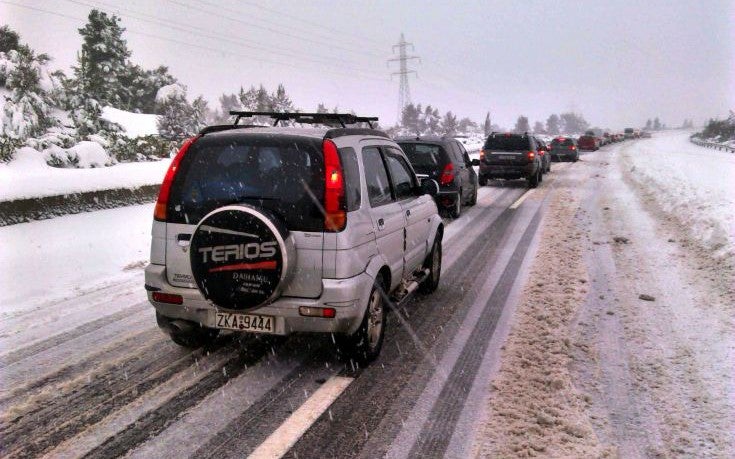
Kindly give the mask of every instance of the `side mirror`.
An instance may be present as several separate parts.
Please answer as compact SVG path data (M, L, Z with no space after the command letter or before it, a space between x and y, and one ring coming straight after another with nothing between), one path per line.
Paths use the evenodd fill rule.
M421 182L421 188L422 194L427 194L432 196L436 196L439 192L439 185L437 181L433 179L426 179Z
M480 166L480 160L478 159L472 159L471 161L471 165L474 166Z

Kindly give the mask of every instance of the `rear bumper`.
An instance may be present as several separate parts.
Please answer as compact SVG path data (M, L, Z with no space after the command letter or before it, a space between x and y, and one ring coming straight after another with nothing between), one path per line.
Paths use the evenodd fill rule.
M373 278L366 273L362 273L357 276L346 279L323 279L323 289L321 297L316 299L304 298L282 297L267 305L256 309L246 311L246 313L272 316L275 320L275 335L286 335L297 332L340 333L354 333L362 320L373 283ZM173 319L181 319L198 323L205 327L216 328L216 312L242 313L245 311L236 311L219 308L203 297L198 289L183 288L171 286L166 279L165 266L150 264L145 271L145 282L149 301L160 315ZM332 319L300 316L299 306L318 307L330 307L336 309L336 316ZM153 301L151 288L162 292L181 295L184 304L178 305Z
M526 165L519 166L511 165L498 165L482 164L481 162L479 175L486 178L499 178L512 179L525 178L533 175L536 171L536 163L530 163Z
M434 197L435 202L438 208L451 208L455 205L458 198L458 190L447 190L441 189Z
M556 159L562 161L569 161L573 160L578 157L578 153L575 151L567 151L553 152L553 150L550 154L552 158L552 159Z

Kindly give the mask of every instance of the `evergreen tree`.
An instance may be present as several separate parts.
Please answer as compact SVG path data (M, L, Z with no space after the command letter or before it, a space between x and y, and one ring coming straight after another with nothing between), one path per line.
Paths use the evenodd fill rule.
M127 63L130 54L126 41L121 37L124 30L119 24L120 18L114 15L110 16L96 9L92 9L89 14L87 24L79 30L83 40L81 52L78 56L77 66L73 68L77 83L77 90L82 97L95 99L101 104L125 108L125 101L129 101L128 88L124 87L122 77L127 74L129 69Z
M424 112L423 121L424 129L421 131L430 134L439 134L441 131L441 116L438 109L431 107L431 105L427 105Z
M546 132L550 135L558 135L560 132L560 119L558 115L552 114L547 118L546 125Z
M173 84L160 89L156 99L157 103L156 111L159 115L157 121L157 125L159 133L164 139L171 140L180 140L196 133L200 126L196 125L202 119L198 119L194 108L186 101L186 88L178 84Z
M464 133L468 133L468 132L477 128L477 123L476 123L469 118L468 117L464 117L459 121L458 128L457 128L459 132Z
M523 133L528 132L530 131L530 127L528 118L524 116L519 116L516 122L515 126L514 131L518 133Z
M534 125L534 133L539 134L546 134L543 123L539 121L536 121Z
M295 111L293 103L286 93L285 87L281 84L279 84L276 91L271 98L270 104L275 112L291 112Z
M211 123L210 122L212 116L211 112L208 107L208 102L200 94L192 103L192 124L195 130L195 131L199 131Z
M458 126L457 117L449 110L445 115L441 123L441 132L445 135L452 135L457 133Z
M652 129L658 131L662 129L662 126L660 121L658 117L657 116L654 120L653 124Z
M18 33L12 30L9 26L5 25L6 26L0 27L0 53L7 53L12 50L18 50L20 43L20 37Z
M646 122L644 129L647 130L651 130L652 128L652 120L650 119L649 118Z
M578 134L582 133L589 127L589 123L585 120L583 116L572 112L560 114L561 128L564 133L571 134Z
M483 126L484 135L488 136L490 135L492 131L492 127L490 115L489 110L486 114L486 117Z
M400 123L402 128L412 134L417 134L420 132L418 127L419 115L419 110L412 102L404 107L402 112L401 123Z
M316 110L316 113L329 113L329 111L327 107L323 103L319 103Z

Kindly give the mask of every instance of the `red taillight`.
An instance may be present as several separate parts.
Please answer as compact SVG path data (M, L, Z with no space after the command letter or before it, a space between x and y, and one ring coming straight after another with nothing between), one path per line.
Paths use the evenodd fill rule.
M153 292L152 297L154 301L164 303L175 304L179 305L183 303L183 298L181 295L173 294L158 292Z
M159 194L154 211L154 219L160 221L166 221L167 215L167 207L172 183L181 161L191 145L199 137L194 137L186 140L173 160L168 169L160 189Z
M481 148L479 157L480 161L484 161L485 157L485 150Z
M571 150L576 150L576 146L573 145L568 148Z
M301 306L299 309L299 314L302 316L311 317L334 318L336 317L336 309L330 307L326 308Z
M448 163L444 168L440 176L439 180L439 184L443 186L449 185L454 179L454 167L452 163Z
M324 225L326 231L340 231L346 227L346 208L344 178L343 170L336 146L333 141L326 139L323 142L323 152L325 168L325 191L324 200L325 218Z
M527 157L529 160L533 160L535 158L536 154L534 151L530 151L527 153Z

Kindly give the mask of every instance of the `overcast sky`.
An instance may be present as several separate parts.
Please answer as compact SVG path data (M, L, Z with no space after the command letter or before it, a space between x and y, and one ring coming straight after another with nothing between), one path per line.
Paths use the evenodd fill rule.
M282 82L298 108L312 111L319 102L367 115L379 115L384 125L394 123L398 108L398 78L389 76L398 67L385 62L394 56L391 49L402 33L416 47L411 53L422 58L409 64L419 75L410 79L411 100L481 121L489 110L493 121L508 129L521 114L533 121L546 119L549 114L573 110L582 114L594 125L616 129L644 124L646 119L657 116L670 125L679 125L687 117L699 124L709 117L722 117L735 107L735 0L694 1L514 1L492 2L358 1L338 2L325 0L268 2L199 0L0 0L0 23L9 23L34 50L52 55L54 66L68 71L82 43L78 32L92 6L120 15L134 63L149 68L164 64L188 88L190 99L201 93L215 105L219 94L262 83L270 90Z

